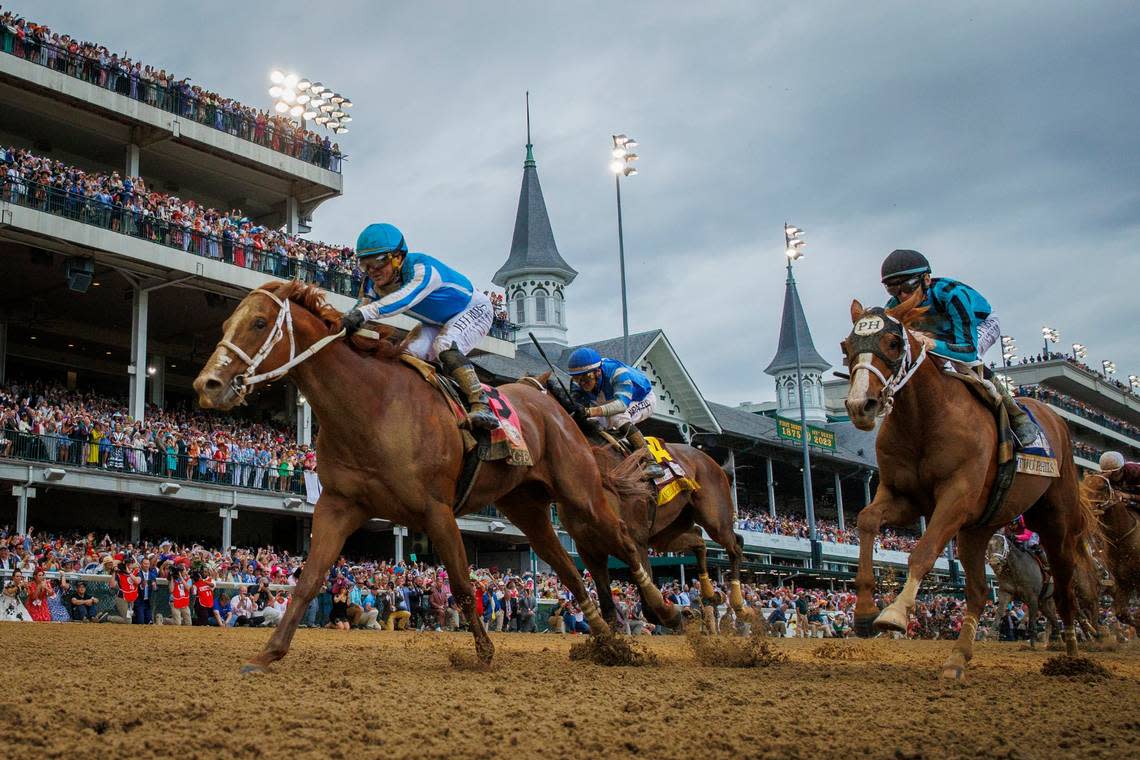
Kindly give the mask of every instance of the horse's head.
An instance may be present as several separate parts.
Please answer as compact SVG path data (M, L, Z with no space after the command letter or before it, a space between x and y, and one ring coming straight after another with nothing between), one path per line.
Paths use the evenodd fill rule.
M911 340L906 327L922 297L921 291L917 291L905 301L892 309L877 307L866 308L857 300L853 300L851 306L852 331L841 345L850 374L850 383L845 405L852 423L861 430L873 430L877 417L889 412L893 394L909 376L918 363L912 359Z
M270 283L250 292L223 325L223 338L193 383L201 407L228 410L244 402L245 396L257 383L284 376L291 368L339 335L329 335L314 343L311 336L302 341L311 344L301 355L297 354L298 342L293 320L294 309L315 319L318 315L324 323L321 329L325 333L340 314L325 304L319 293L312 287L294 283ZM291 300L298 300L302 303L295 307Z
M1081 480L1079 493L1082 500L1097 516L1105 511L1105 510L1115 498L1115 493L1109 478L1102 474L1089 472Z
M1010 551L1010 545L1008 540L1004 535L999 532L992 536L987 544L985 555L986 561L996 573L1000 572L1000 568L1003 566Z

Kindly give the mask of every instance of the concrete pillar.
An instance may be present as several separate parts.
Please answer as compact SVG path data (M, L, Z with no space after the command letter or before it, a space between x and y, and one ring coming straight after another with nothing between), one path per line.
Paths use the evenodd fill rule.
M127 145L125 152L125 163L124 168L127 177L135 177L139 176L140 145L132 143Z
M20 535L26 535L28 526L29 500L35 497L36 493L35 487L30 486L18 485L13 487L12 492L17 498L17 508L16 533ZM31 468L28 469L30 474Z
M6 367L7 345L7 322L0 322L0 384L6 382Z
M159 407L164 407L165 374L166 366L166 360L164 356L151 356L148 367L148 378L150 391L149 396L150 403ZM150 367L155 370L153 374L149 373Z
M920 536L925 534L927 526L925 516L920 516L919 524L920 532Z
M407 528L400 526L393 526L393 533L395 537L395 562L402 562L404 558L404 538L408 533Z
M863 474L864 507L869 505L871 503L872 499L870 488L870 483L873 476L873 472L869 470Z
M128 370L130 375L129 413L137 422L145 418L145 399L147 360L147 332L149 293L141 288L135 287L132 300L131 364Z
M686 588L685 565L683 564L678 565L680 573L680 582L682 590L685 590Z
M235 507L230 508L220 508L219 515L222 519L222 551L227 552L232 544L232 521L238 518L238 511Z
M845 530L845 520L843 500L842 484L840 475L837 471L834 475L835 493L838 522L838 527L840 531Z
M766 457L766 464L767 491L768 499L768 509L770 516L775 517L776 513L775 485L773 471L773 466L771 457Z
M730 476L732 489L731 496L734 516L739 514L737 488L737 481L735 467L735 452L730 449L726 466Z
M297 438L299 443L303 445L311 445L312 439L312 412L311 407L304 398L303 396L298 395L295 407Z
M132 503L131 510L131 528L130 532L131 538L131 542L137 546L140 542L141 538L141 505L137 503Z
M290 234L297 234L300 222L300 205L297 197L289 196L286 200L285 208L286 212L286 231Z
M298 544L301 554L307 555L310 549L311 540L312 524L311 517L304 516L298 519Z

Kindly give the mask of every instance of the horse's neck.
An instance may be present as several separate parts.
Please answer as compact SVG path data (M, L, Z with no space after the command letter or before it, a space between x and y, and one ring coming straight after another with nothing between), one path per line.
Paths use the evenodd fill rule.
M907 383L894 395L892 411L884 421L884 427L899 433L916 447L922 442L922 434L930 427L937 424L939 419L937 398L941 395L940 386L944 379L936 364L936 358L928 356Z

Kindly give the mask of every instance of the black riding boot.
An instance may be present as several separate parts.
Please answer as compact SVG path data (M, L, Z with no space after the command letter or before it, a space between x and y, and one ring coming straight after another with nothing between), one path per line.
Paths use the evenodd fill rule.
M499 427L499 421L489 408L486 395L479 380L474 367L458 349L454 343L451 348L440 353L439 358L441 365L456 382L468 403L469 411L467 418L470 427L491 430Z
M995 384L998 388L1002 397L1002 402L1007 411L1013 433L1023 448L1032 445L1038 436L1038 429L1029 416L1014 400L1004 383L994 380Z
M626 439L634 449L643 448L649 453L647 460L648 464L644 467L644 471L647 477L655 480L664 476L666 471L654 460L651 452L648 452L648 445L644 436L634 423L628 423L621 431Z

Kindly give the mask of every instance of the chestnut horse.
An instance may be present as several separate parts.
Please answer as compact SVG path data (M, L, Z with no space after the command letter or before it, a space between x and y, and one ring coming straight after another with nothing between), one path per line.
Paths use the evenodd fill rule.
M1103 559L1113 579L1112 592L1115 616L1121 624L1136 627L1139 621L1135 620L1129 610L1131 596L1140 593L1140 515L1129 505L1128 500L1116 492L1108 478L1101 474L1089 472L1083 479L1081 485L1081 497L1100 518L1102 530Z
M224 336L193 384L202 407L227 410L242 402L253 385L288 374L312 406L321 426L316 445L323 491L314 509L311 549L288 610L263 651L243 667L244 672L260 671L286 654L298 623L340 552L347 537L371 518L382 518L427 533L447 569L453 595L469 621L479 659L489 663L495 650L475 612L466 554L453 509L463 458L463 440L455 417L440 393L397 357L403 347L383 339L374 353L360 354L339 337L340 313L325 303L319 289L296 282L271 282L249 293L223 325ZM493 503L528 537L535 552L550 565L578 600L594 635L612 635L552 526L549 504L557 499L565 527L579 545L613 553L640 570L639 548L617 515L620 494L648 492L635 469L602 474L582 433L555 401L532 385L510 384L499 389L520 416L522 434L536 464L526 467L497 462L484 462L460 515ZM640 589L647 604L664 612L666 602L650 581Z
M1032 399L1024 400L1053 446L1061 474L1059 478L1017 473L1000 510L980 524L997 471L997 428L990 410L977 400L964 382L943 372L944 359L927 356L925 348L910 331L926 311L918 306L922 293L918 292L894 309L865 308L856 300L851 305L852 331L842 346L851 375L846 407L853 424L861 430L873 431L878 417L885 415L875 443L881 480L874 499L858 516L860 554L854 627L860 636L871 635L872 629L905 632L920 584L955 535L966 578L967 611L955 647L943 667L942 676L961 679L972 656L976 629L986 601L985 550L992 533L1022 513L1028 526L1039 534L1055 577L1055 601L1066 630L1063 634L1068 655L1076 655L1074 569L1083 542L1095 531L1095 519L1079 497L1077 473L1066 424L1045 405ZM927 530L910 554L907 581L895 601L880 613L874 601L873 546L881 525L910 526L921 516L927 518Z

